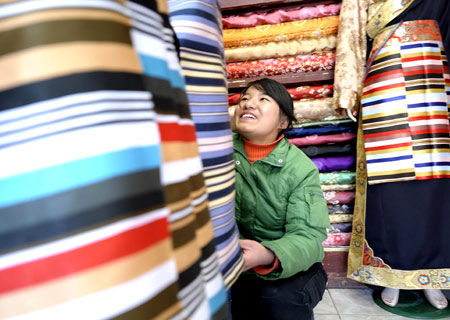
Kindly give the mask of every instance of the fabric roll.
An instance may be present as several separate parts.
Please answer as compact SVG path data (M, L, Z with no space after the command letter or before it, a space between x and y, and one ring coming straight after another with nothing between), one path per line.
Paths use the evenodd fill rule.
M335 171L333 172L319 173L320 184L323 185L348 184L354 184L356 180L356 172L352 171Z
M199 3L184 0L175 2L169 2L170 20L178 39L180 46L180 62L185 80L190 112L196 128L196 134L203 166L203 177L205 181L210 215L214 230L215 245L219 261L219 267L224 279L225 285L228 289L237 278L243 266L243 257L240 249L238 232L234 217L234 173L233 146L228 111L222 30L220 24L220 9L216 1L208 0ZM215 290L215 302L225 299L224 292ZM214 310L218 310L218 305L210 305ZM209 30L209 35L205 35L202 30Z
M351 141L349 142L340 143L326 144L318 145L314 145L303 147L299 147L300 150L304 152L307 156L312 157L318 157L337 156L350 155L354 155L356 151L356 141Z
M330 16L321 18L304 20L274 24L267 24L259 26L246 28L228 29L223 30L224 40L225 47L235 47L258 44L274 41L283 41L295 39L300 39L318 37L331 34L336 34L338 29L339 16Z
M222 18L223 29L235 28L252 27L265 24L277 24L277 23L318 18L329 16L334 16L339 15L341 4L316 5L311 4L310 6L301 7L281 8L259 11L257 13L251 12L233 15L227 15Z
M333 233L348 233L352 231L352 223L347 222L345 223L333 223L331 224L331 228L327 230L328 232Z
M351 214L353 213L354 205L350 204L339 204L337 205L328 205L328 211L330 215L341 214Z
M353 191L325 191L324 193L323 191L324 197L328 205L346 204L350 204L354 202L355 198L355 192Z
M352 119L348 118L344 119L328 120L309 122L301 123L293 123L293 128L298 128L303 127L301 128L314 127L321 127L335 125L353 125L355 128L355 132L356 130L356 124Z
M337 223L352 222L353 220L353 214L331 214L329 215L330 221L330 223Z
M354 154L349 156L332 157L328 157L322 158L324 157L310 158L316 166L320 172L327 172L341 170L355 170L356 157Z
M307 126L303 127L295 127L286 131L284 135L288 138L302 137L316 135L324 135L340 133L345 132L356 132L356 128L355 123L351 122L347 122L345 123L335 124L323 126L315 127L311 127Z
M291 88L286 88L289 93L293 99L301 99L320 98L332 96L333 92L333 84L324 84L326 85L310 86L302 86ZM228 105L234 105L239 103L240 93L236 94L232 94L228 96Z
M334 184L332 185L321 185L322 192L323 191L354 191L355 189L355 184Z
M0 5L0 35L7 45L0 48L0 189L2 193L0 200L0 318L59 319L71 318L82 319L162 319L177 318L208 319L220 314L210 309L208 288L214 287L218 291L222 289L215 253L213 228L209 216L201 163L193 122L190 118L184 84L164 1L148 1L146 6L133 1L110 2L63 1L15 1Z
M278 75L289 73L299 73L333 69L334 63L334 52L325 52L327 53L322 53L272 59L265 59L252 61L242 62L228 63L226 67L228 79L237 79Z
M237 47L225 48L225 57L227 62L255 60L269 58L277 58L286 56L290 56L311 54L317 52L335 51L337 38L336 34L332 34L323 36L311 38L294 39L283 41L273 41L260 44Z
M298 122L307 122L323 120L327 120L344 119L348 117L344 109L336 109L333 104L333 98L319 98L321 99L294 100L294 116Z
M325 247L340 247L349 246L351 237L351 232L340 232L336 233L328 233L327 239L321 244Z
M337 143L342 142L351 141L356 139L356 133L350 133L344 132L336 134L328 135L313 135L304 137L296 138L289 138L288 140L293 144L300 147L303 146L314 146L331 143Z

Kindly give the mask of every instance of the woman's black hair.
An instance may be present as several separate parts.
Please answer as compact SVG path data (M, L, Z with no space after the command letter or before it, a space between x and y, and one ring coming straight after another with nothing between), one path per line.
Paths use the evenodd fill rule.
M292 123L296 121L294 114L293 107L293 102L291 97L284 86L280 83L274 80L268 78L264 78L248 83L241 93L242 97L251 86L258 90L263 92L275 100L278 104L282 115L286 116L288 121L287 129L292 128ZM286 130L282 130L283 133Z

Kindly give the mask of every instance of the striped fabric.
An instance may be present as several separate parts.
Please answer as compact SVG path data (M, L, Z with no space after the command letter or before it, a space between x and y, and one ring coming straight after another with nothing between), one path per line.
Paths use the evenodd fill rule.
M170 20L180 44L180 61L186 81L186 88L192 117L195 124L197 137L204 168L203 173L206 184L209 201L209 208L214 230L216 245L216 251L219 257L220 269L225 281L225 285L228 289L236 279L243 266L243 260L239 244L239 239L234 217L234 188L235 178L233 156L233 149L228 111L227 92L221 22L221 15L218 1L206 0L193 2L185 0L169 0Z
M450 128L449 124L450 80L447 61L437 26L434 21L419 21L414 23L426 26L432 32L427 32L426 37L415 37L416 41L411 41L409 37L402 36L406 28L410 28L413 22L406 22L396 30L393 36L396 41L389 42L375 55L364 84L362 103L363 127L369 184L406 180L418 180L450 177ZM429 33L438 35L431 39L427 38ZM423 30L423 28L416 28L412 30Z
M0 171L0 318L29 319L202 319L227 317L227 306L214 293L223 291L223 284L217 267L212 226L209 215L201 162L196 141L194 123L190 118L184 84L163 2L146 1L146 6L133 1L60 1L8 1L0 7Z

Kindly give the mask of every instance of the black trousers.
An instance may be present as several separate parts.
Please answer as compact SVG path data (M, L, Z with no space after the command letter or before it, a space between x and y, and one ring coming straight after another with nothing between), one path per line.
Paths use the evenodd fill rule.
M301 272L289 278L277 280L266 280L250 275L242 274L231 288L231 300L232 320L307 320L314 319L313 309L322 299L326 287L327 279L327 275L321 263L316 263L310 267L307 271Z

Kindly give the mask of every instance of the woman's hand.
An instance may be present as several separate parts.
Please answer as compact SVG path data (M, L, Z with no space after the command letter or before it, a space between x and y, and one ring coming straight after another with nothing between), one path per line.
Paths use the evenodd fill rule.
M240 240L240 244L243 251L244 260L245 262L243 271L246 271L260 265L269 265L273 263L275 259L275 256L273 252L256 241L252 240Z

